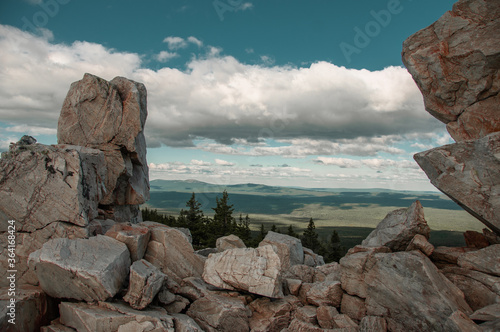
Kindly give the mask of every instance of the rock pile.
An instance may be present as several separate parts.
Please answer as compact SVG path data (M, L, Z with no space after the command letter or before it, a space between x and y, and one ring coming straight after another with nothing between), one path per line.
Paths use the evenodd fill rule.
M489 33L498 30L498 10L493 1L461 0L435 24L409 38L404 47L404 59L424 94L427 110L449 124L449 129L459 142L419 154L415 157L435 185L493 230L465 233L467 248L434 247L428 240L430 231L419 200L408 208L392 211L360 245L353 248L337 263L324 264L322 257L303 247L299 239L272 232L255 248L248 248L234 235L218 239L216 248L197 252L193 250L189 231L147 221L141 223L137 208L149 195L143 128L146 118L146 90L141 84L118 77L109 82L88 74L72 85L62 109L58 135L60 144L52 146L37 144L33 138L24 137L0 159L0 236L6 239L10 219L16 224L16 325L8 324L12 284L7 277L9 252L4 241L1 250L0 330L57 332L86 331L126 332L167 331L283 331L287 332L332 331L500 331L500 293L499 182L498 134L495 129L498 103L493 103L498 94L498 43L488 43Z

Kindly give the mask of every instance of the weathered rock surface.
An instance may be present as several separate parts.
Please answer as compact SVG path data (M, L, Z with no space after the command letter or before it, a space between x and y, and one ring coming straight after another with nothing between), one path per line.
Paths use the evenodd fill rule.
M386 332L387 330L387 323L385 319L381 317L371 316L366 316L360 321L359 328L359 332Z
M227 250L221 253L210 255L205 264L205 268L203 274L203 278L206 282L215 286L230 290L244 290L252 293L274 298L283 298L281 271L281 261L271 245L267 245L256 248L243 248Z
M289 326L294 308L298 304L298 299L292 295L285 298L273 301L265 297L257 299L249 304L249 306L252 311L252 315L249 321L249 324L251 331L256 332L279 331Z
M146 251L147 247L150 237L150 230L146 227L142 227L138 225L132 224L116 223L111 229L107 231L105 235L113 238L117 240L126 244L129 250L131 257L132 262L142 259Z
M383 253L374 255L369 263L370 267L366 272L364 280L367 285L366 298L367 315L381 316L386 318L390 330L419 331L430 330L446 330L446 322L453 313L458 310L466 314L473 313L464 299L463 294L456 286L443 276L425 255L418 251L411 252Z
M320 266L325 264L324 260L322 256L317 254L312 250L307 248L303 248L304 252L304 265L315 267Z
M203 331L199 325L190 317L184 314L171 314L174 320L174 324L175 330L177 332L203 332Z
M130 268L129 288L126 295L123 297L124 301L128 302L132 308L141 310L150 304L162 286L166 276L155 266L145 260L141 259L133 263Z
M272 245L275 249L280 258L282 265L282 271L288 270L291 266L299 264L303 264L304 260L304 252L301 241L299 239L287 235L269 231L263 241L260 242L259 246Z
M459 256L457 262L459 266L470 269L482 272L496 276L500 277L500 244L496 244L476 251L465 253L463 255Z
M407 39L403 45L403 61L423 94L426 110L447 125L449 132L456 141L479 138L493 132L500 131L500 113L498 109L500 94L500 36L498 32L500 28L500 8L496 1L478 0L460 0L453 6L453 10L444 14L440 19L427 28L419 31Z
M500 277L498 277L476 271L458 267L446 267L440 271L461 290L464 294L465 299L469 305L473 310L477 310L486 306L496 303L500 303Z
M468 141L444 146L416 154L414 158L430 179L432 184L496 233L500 235L500 133L495 133L474 141Z
M468 231L464 232L464 239L467 247L472 248L481 249L486 247L490 245L490 244L487 238L484 234L474 231Z
M435 263L444 264L450 264L457 265L458 257L467 252L475 251L476 249L461 247L451 247L441 246L436 248L435 249L430 257Z
M496 303L489 305L477 310L472 314L470 316L471 319L481 321L492 321L500 319L500 303Z
M100 204L131 205L141 204L149 199L148 165L146 159L146 144L144 134L144 127L147 115L147 93L144 85L121 77L116 77L110 82L90 74L85 74L83 79L72 84L62 107L58 125L58 144L71 144L101 149L104 153L107 168L106 181L106 195L101 199Z
M331 329L335 327L334 321L333 318L340 314L339 313L338 311L335 307L327 306L321 306L317 308L316 312L316 316L318 323L321 328L327 329Z
M240 299L217 295L210 295L193 302L187 312L187 315L193 318L205 331L210 332L220 331L231 332L249 332L249 317L252 315L250 310Z
M93 332L128 332L165 331L174 332L174 324L173 319L164 309L156 307L141 311L135 310L121 303L113 303L101 302L97 304L78 303L62 302L59 307L61 316L60 320L62 324L73 328L78 331Z
M84 227L80 227L73 224L62 222L53 222L45 227L32 233L28 233L20 232L16 234L16 256L17 260L16 265L16 280L19 285L25 284L38 285L38 279L34 271L28 265L28 258L31 253L41 248L45 242L55 238L67 238L71 239L78 238L87 238L89 235L89 229ZM3 241L0 245L0 275L0 287L7 286L8 257L8 245L7 241ZM0 235L5 239L7 235Z
M314 283L312 287L307 291L306 295L306 299L307 303L317 306L328 306L339 307L341 303L343 293L340 281L323 281L325 282Z
M128 275L130 264L130 254L125 244L106 236L98 236L88 239L76 239L72 240L63 238L51 240L44 244L41 249L34 252L29 256L30 264L33 264L35 272L40 282L41 288L49 295L56 298L68 298L87 301L103 301L115 295L121 288Z
M85 226L98 215L97 209L98 203L103 194L103 182L105 178L104 156L99 150L67 145L50 146L39 144L26 145L18 145L5 156L0 159L0 232L7 231L7 220L15 220L16 231L33 232L42 228L53 222L62 221L80 226Z
M347 315L351 318L357 321L361 321L366 315L366 309L365 300L360 298L356 296L352 296L345 293L342 298L341 309L340 307L340 312Z
M369 234L365 240L363 240L362 245L368 247L379 247L384 246L389 248L394 251L402 251L406 249L415 235L420 234L429 239L430 229L424 217L423 208L419 201L416 201L408 208L399 209L391 212L377 225L376 229Z
M10 293L9 288L4 288L0 289L0 330L7 332L32 332L39 331L40 327L48 324L57 317L57 305L55 301L47 296L39 287L24 285L19 287L14 287L16 296L14 298ZM10 319L16 323L14 324L9 323ZM11 299L15 299L15 303L11 303Z
M406 251L419 250L427 256L430 256L434 251L434 247L428 240L426 237L420 234L416 234L413 238L406 249Z
M241 248L246 248L246 246L244 243L238 236L231 234L232 235L225 236L217 239L216 242L216 247L218 252L222 252L228 249Z
M192 246L187 236L181 231L158 223L150 222L139 223L139 225L150 229L151 235L144 258L159 268L165 274L179 284L183 281L181 280L188 277L201 277L203 272L204 262L201 256L195 254Z

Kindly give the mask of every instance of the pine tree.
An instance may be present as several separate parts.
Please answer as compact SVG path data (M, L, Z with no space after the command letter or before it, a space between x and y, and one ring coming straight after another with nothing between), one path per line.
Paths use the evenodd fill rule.
M234 226L236 223L235 219L231 216L234 210L233 205L228 204L228 194L225 189L221 199L216 198L216 208L212 208L215 213L213 218L214 222L215 229L214 230L219 237L231 234L234 230Z
M291 226L290 224L287 230L287 233L286 234L293 237L298 238L298 234L294 231L292 224Z
M178 220L179 226L188 228L191 232L194 247L201 247L205 236L206 228L204 224L205 218L203 212L201 208L201 204L196 200L195 193L192 193L190 200L186 203L186 207L188 207L188 210L181 210Z
M326 263L333 262L333 261L337 262L344 256L345 252L345 247L341 246L341 242L340 237L337 231L335 230L334 229L330 237L330 241L327 243L326 248L326 253L324 257Z
M276 232L277 232L277 228L275 224L273 224L271 228L271 231Z
M322 246L319 240L318 235L315 229L315 225L313 220L311 217L308 225L301 238L302 244L305 247L312 250L316 253L320 252L322 248Z
M250 219L248 215L248 213L244 219L243 218L241 213L240 215L238 224L236 228L236 235L248 246L250 245L251 237L250 223Z

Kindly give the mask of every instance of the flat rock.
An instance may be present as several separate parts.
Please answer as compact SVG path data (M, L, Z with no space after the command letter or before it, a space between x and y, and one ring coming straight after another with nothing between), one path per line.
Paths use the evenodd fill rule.
M403 62L422 92L426 110L436 118L447 124L448 130L456 141L476 139L500 130L500 112L498 112L500 84L499 74L500 44L500 20L500 8L496 1L478 0L460 0L453 6L453 10L444 14L438 21L409 37L403 44Z
M230 290L243 290L252 293L274 298L281 298L284 296L282 291L281 262L279 257L270 244L256 248L246 248L230 249L220 253L210 255L205 264L205 268L203 274L203 278L206 282L215 286Z
M121 77L116 77L110 82L90 74L85 74L82 80L72 83L61 110L58 125L58 144L72 144L100 149L104 154L107 166L106 183L106 195L99 201L103 204L132 205L142 204L149 199L148 167L146 159L146 144L143 130L147 115L147 93L144 85Z
M87 301L103 301L113 296L120 290L128 275L130 264L130 255L126 245L112 238L100 235L87 239L69 239L63 238L53 239L45 243L42 248L32 253L29 257L30 262L33 266L41 287L50 297L61 298L68 298Z
M303 264L304 260L304 252L301 241L294 237L270 231L269 231L263 241L260 242L259 246L270 245L276 248L276 251L279 256L282 263L282 270L288 270L291 266L299 264Z
M415 235L419 234L429 239L430 229L424 217L423 208L419 201L415 201L410 207L396 210L391 212L377 225L376 229L369 234L366 239L362 241L362 246L371 247L379 247L384 246L389 248L394 251L401 251L405 250Z
M146 227L142 227L138 225L131 224L117 223L108 230L105 235L114 238L119 241L125 243L130 253L132 262L142 259L146 251L147 247L150 237L150 230Z
M387 321L389 330L419 331L430 330L446 330L447 319L457 310L467 314L473 313L471 309L464 299L463 294L453 283L443 276L427 257L419 251L385 253L375 254L368 264L364 281L367 285L366 299L367 315L384 317Z
M465 253L463 255L459 256L457 262L459 266L470 269L482 272L496 276L500 277L500 244L496 244L476 251Z
M122 303L115 303L101 302L97 304L63 302L59 305L60 313L60 320L62 324L73 328L80 332L136 332L157 331L174 332L174 324L173 319L163 308L155 307L140 311L132 309Z
M431 182L435 186L468 212L500 236L500 132L491 134L475 141L468 141L447 145L423 152L415 154L414 158L427 175Z
M195 254L192 246L187 236L180 230L166 226L162 224L151 222L144 222L139 225L150 229L151 235L144 258L159 268L165 274L179 284L183 281L181 280L188 277L201 277L203 272L204 262L201 256Z
M244 243L238 236L231 234L232 235L225 236L217 239L216 242L216 247L218 252L222 252L228 249L241 248L246 248L246 246Z
M196 321L187 315L183 314L170 314L173 318L174 319L175 331L178 332L204 332L201 328L196 322Z
M498 277L484 273L468 269L457 267L446 267L440 271L461 290L464 294L465 299L469 305L473 310L477 310L486 306L496 303L500 303L500 277Z
M103 194L105 171L104 156L99 150L67 145L50 146L39 144L24 146L17 146L0 159L0 232L7 231L7 220L15 220L16 232L33 232L47 226L53 222L62 221L80 226L87 226L98 214L98 203Z
M130 268L129 288L125 296L123 297L124 301L128 302L132 308L141 310L150 304L161 288L166 277L158 268L145 260L141 259L133 263Z
M239 299L225 296L215 295L211 295L199 299L192 303L187 312L187 315L194 319L203 330L207 332L223 331L230 332L247 332L250 330L249 325L249 317L252 315L250 309Z

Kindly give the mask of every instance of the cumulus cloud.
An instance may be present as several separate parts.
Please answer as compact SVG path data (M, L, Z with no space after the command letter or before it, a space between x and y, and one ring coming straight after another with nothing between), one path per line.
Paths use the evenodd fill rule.
M169 36L165 38L164 38L163 42L166 43L167 43L169 49L174 50L175 50L187 47L187 43L183 38L175 36Z
M157 55L157 60L161 62L166 62L169 60L179 56L178 54L174 52L162 51Z
M235 165L235 163L224 160L219 159L215 159L216 164L220 166L226 166L230 167Z
M191 36L187 38L187 41L196 45L199 47L202 47L203 46L203 42L196 38L196 37Z
M304 68L288 66L265 66L245 64L230 56L223 56L221 48L206 46L203 51L208 51L204 56L195 56L188 62L186 71L167 67L156 70L143 68L141 60L144 55L116 51L98 44L78 41L70 45L53 43L48 36L34 36L13 27L0 25L0 118L11 126L26 125L49 129L56 128L61 105L71 83L82 78L84 73L89 72L107 79L117 76L124 76L144 83L148 90L148 120L146 126L148 148L163 145L185 147L199 145L204 149L229 154L300 156L343 154L373 156L380 152L399 154L403 151L390 145L402 135L424 136L437 130L442 130L442 125L425 112L421 95L405 68L391 67L378 71L346 69L327 62L318 62ZM181 48L190 43L200 46L202 42L194 37L183 38L171 36L164 39L170 50ZM281 146L270 146L262 143L269 139L279 142ZM174 52L165 52L161 58L166 61Z
M357 168L366 167L377 170L389 168L410 169L420 169L416 163L412 161L408 160L395 160L378 158L370 159L363 159L359 160L346 158L319 157L313 161L318 164L330 166L337 166L341 168Z

